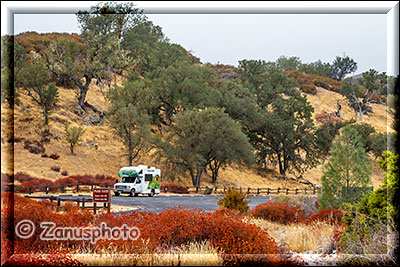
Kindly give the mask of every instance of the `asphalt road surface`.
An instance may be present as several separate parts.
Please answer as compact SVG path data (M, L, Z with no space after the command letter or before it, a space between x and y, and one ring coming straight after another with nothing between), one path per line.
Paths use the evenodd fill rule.
M181 206L185 208L200 209L210 211L214 210L218 207L217 203L218 199L223 198L223 195L157 195L153 197L143 196L134 197L126 196L111 196L111 204L126 206L132 206L137 207L139 211L149 211L155 213L161 212L166 209ZM250 210L254 207L259 204L267 202L273 197L269 196L253 196L248 199Z

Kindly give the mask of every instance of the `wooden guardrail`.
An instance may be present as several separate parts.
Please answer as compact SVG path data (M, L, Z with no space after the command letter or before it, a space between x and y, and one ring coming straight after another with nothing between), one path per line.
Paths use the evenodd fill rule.
M92 207L85 206L85 203L91 203L94 201L93 200L90 196L90 198L82 196L80 197L75 197L71 195L55 196L28 196L30 195L26 196L26 197L38 199L47 199L51 201L51 202L56 201L57 201L57 206L60 207L62 201L72 201L77 203L80 208L86 209L90 209L94 208Z
M107 187L111 186L107 183L94 183L89 185L87 184L77 183L79 184L70 184L55 186L51 185L47 185L25 186L14 185L14 193L26 193L31 194L37 192L42 192L47 194L50 192L60 192L64 193L69 191L76 192L81 192L85 191L89 192L93 192L93 188L96 186L103 186ZM249 194L257 195L264 194L268 195L277 194L295 195L302 194L317 194L317 187L307 188L261 188L239 187L229 187ZM224 194L228 188L228 187L186 187L187 191L175 190L171 190L165 187L160 193L171 193L184 194L203 193L203 194L207 191L214 194Z
M248 194L258 195L263 194L271 195L272 194L288 194L286 195L292 194L296 195L301 194L317 194L317 188L313 187L314 188L279 188L281 187L275 188L261 188L239 187L229 187L230 188L232 188L241 192L245 192ZM187 187L189 193L203 193L207 191L207 187ZM214 193L218 193L222 194L225 193L228 188L228 187L219 187L213 187L211 192Z
M96 186L102 187L101 186L107 187L111 186L107 183L95 183L89 184L77 183L75 184L55 185L34 185L26 186L14 185L14 192L17 193L26 193L31 194L37 192L43 192L47 194L50 192L60 192L64 193L68 191L79 192L87 191L88 192L93 192L93 188Z

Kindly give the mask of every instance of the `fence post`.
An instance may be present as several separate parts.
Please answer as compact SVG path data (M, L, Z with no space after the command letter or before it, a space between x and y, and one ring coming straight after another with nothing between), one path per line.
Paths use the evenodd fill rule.
M200 187L196 186L196 193L198 193L199 188Z
M61 192L64 193L65 191L64 185L61 185Z
M271 194L270 193L270 188L267 188L267 195Z
M57 206L60 207L61 203L61 201L58 197L57 199Z
M289 194L289 188L286 188L286 194Z
M96 214L96 202L93 203L94 207L93 205L94 214Z
M224 193L225 194L226 189L225 185L223 191Z
M79 183L77 183L76 193L77 192L79 192Z
M46 185L46 194L50 193L49 192L49 185Z
M251 193L250 192L250 187L248 187L247 194Z
M29 185L29 194L33 193L32 192L32 187L33 186Z
M258 196L260 192L260 188L257 188L257 194Z
M278 195L280 192L280 188L278 186L277 193Z

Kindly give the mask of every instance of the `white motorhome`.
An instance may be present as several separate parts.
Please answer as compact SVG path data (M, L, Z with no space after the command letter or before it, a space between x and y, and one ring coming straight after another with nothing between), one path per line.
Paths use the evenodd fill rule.
M138 194L147 194L152 197L156 194L160 194L161 174L160 170L153 167L148 168L146 165L135 166L125 167L121 168L119 172L120 181L114 185L114 192L115 196L119 196L122 193L127 193L133 196L138 196Z

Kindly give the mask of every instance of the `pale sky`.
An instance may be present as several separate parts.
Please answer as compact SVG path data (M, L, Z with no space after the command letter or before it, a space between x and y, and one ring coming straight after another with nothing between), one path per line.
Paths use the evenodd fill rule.
M210 7L210 3L172 2L167 5L163 2L135 2L139 8L143 8L146 15L153 23L162 27L164 33L172 43L177 43L189 50L204 63L237 65L239 60L246 59L260 59L272 62L282 55L299 57L304 64L320 60L331 63L335 57L345 54L354 59L358 64L357 74L366 71L371 68L391 74L398 74L398 61L397 68L393 68L391 62L390 47L392 40L390 33L390 26L387 14L374 14L370 11L365 14L335 14L334 9L327 10L330 14L296 14L296 10L302 13L301 7L309 5L308 10L316 3L321 5L321 2L305 2L294 10L287 10L288 5L293 7L299 3L289 2L280 2L276 4L280 13L293 13L291 14L220 14L229 12L223 9L227 1ZM14 14L14 35L27 31L35 31L39 33L52 32L80 33L76 18L73 13L81 9L87 8L99 2L60 2L65 8L61 8L53 2L27 2L13 13L35 13L33 14ZM269 2L234 2L236 6L233 13L257 13L257 6L264 3L264 13L270 13L268 7ZM397 2L358 2L371 9L380 11L378 7L393 7ZM178 8L190 6L187 10L204 14L188 14ZM8 2L8 6L16 5L21 2ZM203 10L195 9L192 5L202 6ZM6 32L2 19L2 35ZM253 8L250 12L245 11L248 7ZM175 11L180 14L170 14ZM351 13L340 10L341 13ZM69 14L54 14L56 13L71 13ZM319 12L314 10L308 13ZM3 0L2 5L2 17L3 13ZM11 19L4 23L10 23ZM360 5L353 3L356 7Z

